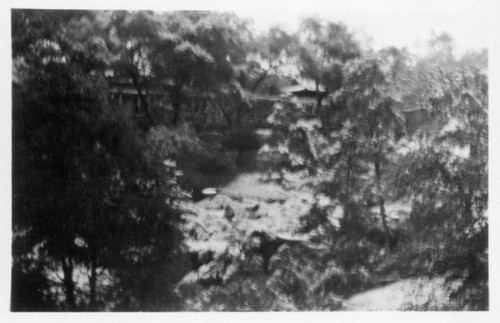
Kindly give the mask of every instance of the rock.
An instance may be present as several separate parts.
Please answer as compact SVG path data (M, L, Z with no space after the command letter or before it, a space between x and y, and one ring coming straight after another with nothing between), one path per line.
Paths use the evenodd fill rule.
M256 212L259 209L260 205L258 202L257 204L254 204L256 205L250 207L246 207L247 210L252 212Z
M205 265L212 261L214 256L214 252L210 250L201 250L199 251L194 251L189 253L189 257L191 262L191 265L193 270L197 270L199 268L203 265Z
M215 196L218 192L218 190L216 188L210 187L202 190L201 192L204 196L211 197Z
M231 220L235 217L235 213L234 211L231 207L230 205L226 205L224 212L224 217L229 221L233 221Z

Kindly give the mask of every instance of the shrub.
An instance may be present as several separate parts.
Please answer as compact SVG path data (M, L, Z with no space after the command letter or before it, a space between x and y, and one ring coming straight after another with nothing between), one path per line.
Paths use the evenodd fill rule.
M242 129L233 129L226 132L222 140L222 144L224 148L237 151L241 153L248 150L255 150L259 149L262 144L258 136L252 129L244 128Z

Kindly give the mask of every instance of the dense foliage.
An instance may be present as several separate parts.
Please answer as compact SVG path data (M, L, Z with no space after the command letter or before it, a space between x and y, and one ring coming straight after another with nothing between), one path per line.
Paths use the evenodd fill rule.
M12 311L262 310L341 310L345 300L354 294L402 278L444 279L450 299L406 304L401 309L451 309L484 310L488 308L488 52L469 52L459 59L454 56L452 38L445 34L432 36L428 55L419 58L402 49L365 50L345 25L306 18L295 35L274 27L267 33L254 36L249 23L230 13L190 12L12 10L13 124ZM110 79L129 82L138 96L133 107L110 99ZM313 81L312 101L291 95L275 99L281 89L300 77ZM244 123L246 119L254 118L262 98L273 97L274 107L267 112L266 132ZM159 92L168 94L170 119L160 118L149 97ZM219 117L220 124L186 123L182 113L190 107L206 121L211 113ZM206 193L200 189L218 185Z
M13 309L29 309L33 310L61 308L72 310L113 308L118 309L165 309L173 304L169 286L182 277L181 235L176 226L180 213L174 208L180 192L176 182L175 147L168 136L158 136L158 130L151 128L146 134L137 128L126 111L112 110L107 101L107 88L103 73L107 62L87 51L87 38L82 43L70 38L72 34L61 30L65 22L70 25L98 18L99 14L87 13L66 22L55 12L24 12L15 12L13 34L14 41L33 33L47 33L51 38L38 37L17 50L14 43L14 57L20 64L16 72L14 88L13 171L13 229L14 233L13 256ZM47 283L34 280L32 284L50 284L48 289L19 288L17 284L25 284L26 276L46 274L51 273ZM49 22L56 24L55 30L42 30L49 27ZM22 306L27 300L34 305ZM41 305L51 301L48 308ZM81 280L88 275L88 281Z

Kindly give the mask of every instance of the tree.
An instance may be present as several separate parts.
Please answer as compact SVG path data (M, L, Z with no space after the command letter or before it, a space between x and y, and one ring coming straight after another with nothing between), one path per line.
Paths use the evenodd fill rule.
M237 83L238 71L236 67L244 62L243 42L248 38L246 24L233 15L224 13L194 12L157 13L142 12L125 13L113 21L114 31L112 40L117 44L115 70L131 79L139 95L142 104L147 108L146 91L151 88L166 91L169 95L173 110L172 124L177 126L181 113L181 107L194 95L209 95L232 83Z
M300 71L303 76L314 80L317 94L317 101L316 108L320 108L323 97L320 94L319 87L321 83L328 92L338 90L342 84L342 65L347 61L359 56L360 52L359 46L344 25L331 23L332 22L325 23L315 18L308 18L303 20L298 34L298 38L300 42Z
M95 129L85 129L85 115L92 116L92 110L99 109L99 93L89 84L102 85L102 79L97 75L86 78L78 64L70 64L84 56L84 50L72 50L73 43L65 42L59 32L61 25L71 20L66 16L62 21L54 12L42 13L39 17L35 11L15 11L13 38L14 45L19 40L18 36L25 30L29 33L46 35L50 38L31 39L14 51L14 59L23 62L15 72L17 82L14 86L14 130L13 137L16 149L13 156L19 166L14 171L14 232L26 230L32 247L38 244L44 244L56 261L60 261L64 275L64 284L68 308L72 309L76 307L74 284L71 278L73 271L73 262L77 255L73 242L75 238L75 219L81 215L76 210L64 221L71 204L77 201L78 191L82 192L85 185L70 185L80 183L76 178L81 175L78 159L79 150L87 148L89 144L87 137L77 144L70 144L75 134L84 135ZM66 122L73 127L72 132L62 125ZM44 20L53 19L54 25ZM81 65L86 69L93 65ZM44 241L49 235L51 242ZM71 113L71 108L80 113ZM56 196L63 197L60 201Z
M294 68L295 53L297 48L297 41L296 37L279 28L279 26L275 26L270 28L267 34L261 35L251 42L249 50L250 54L247 64L247 72L246 78L251 79L247 81L248 87L254 93L269 79L274 76L280 77L292 73Z
M425 238L420 237L421 249L427 248L426 255L433 260L433 265L428 269L434 272L452 274L452 277L465 277L463 286L455 295L463 305L471 309L484 309L488 307L487 289L488 285L487 257L488 239L487 209L488 205L488 147L487 143L488 131L488 82L485 69L472 66L459 66L453 59L448 66L433 66L429 76L431 90L426 97L427 103L434 112L436 121L432 129L424 129L416 145L411 150L403 149L400 157L397 181L402 185L409 185L402 191L406 194L410 194L409 189L416 197L414 203L414 222L420 232L425 232ZM488 60L483 56L482 61Z
M70 16L60 15L55 11L15 10L13 14L13 60L18 63L14 69L13 100L13 229L14 236L13 249L14 268L25 273L32 264L43 263L46 279L57 286L59 282L48 277L50 273L62 273L62 285L66 310L108 308L111 296L118 305L129 298L131 308L152 309L163 308L173 301L168 292L183 270L182 255L179 251L181 237L175 225L179 220L174 202L180 197L176 179L175 165L168 161L176 154L171 150L159 151L153 133L147 136L137 128L125 111L110 109L107 100L107 85L103 75L108 63L105 42L85 36L86 26L99 29L100 13L77 12ZM74 279L75 274L89 273L89 281L84 290ZM109 296L105 296L104 280L123 293L117 292ZM146 279L150 282L162 282L149 291L140 291ZM151 297L151 293L161 292L162 298ZM46 35L46 37L30 37L25 41L26 35ZM167 197L173 203L165 204ZM26 267L21 262L28 259ZM167 276L159 275L160 270Z
M388 172L393 162L393 148L403 132L403 120L396 111L401 102L405 88L404 76L407 72L404 63L404 54L393 48L381 50L377 56L358 60L350 65L347 70L344 85L340 91L339 99L344 102L346 111L346 118L344 122L348 125L345 129L348 133L348 142L342 145L346 150L347 161L346 204L350 204L352 172L355 158L362 163L368 162L372 167L365 168L368 176L371 180L365 183L368 194L363 196L367 204L377 201L380 216L385 236L386 247L389 246L390 235L385 210L385 204L390 194L387 186L388 180ZM364 204L361 200L355 204Z

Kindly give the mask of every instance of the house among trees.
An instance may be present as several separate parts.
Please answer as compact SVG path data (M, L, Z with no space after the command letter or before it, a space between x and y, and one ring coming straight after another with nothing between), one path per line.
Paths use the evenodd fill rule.
M317 105L318 100L320 100L322 108L320 113L325 114L325 118L336 110L336 105L334 102L337 96L335 92L329 93L323 85L319 84L317 88L314 81L305 79L299 80L293 79L291 85L281 88L281 93L282 97L291 97L295 98L302 103L313 107ZM418 107L416 108L405 108L398 104L398 106L390 108L387 115L392 120L387 120L391 128L395 130L399 137L404 129L411 134L416 132L420 128L431 129L436 121L431 117L431 112L427 109Z
M328 94L328 93L323 85L319 84L317 88L313 81L307 80L302 80L299 82L295 81L296 84L284 88L283 87L281 91L284 96L292 96L297 98L300 102L307 103L316 104L318 96L319 95L321 99L325 98Z
M271 114L274 103L278 101L281 97L253 93L240 89L241 92L235 95L233 90L228 88L218 93L202 93L192 94L189 101L186 101L183 105L180 118L185 121L198 125L232 126L236 125L253 126L261 126L265 125L267 117ZM168 84L161 88L151 86L138 89L131 80L124 78L108 77L109 95L111 104L118 106L128 106L137 120L146 119L145 108L149 115L158 123L171 124L174 112ZM241 111L245 109L244 118Z

